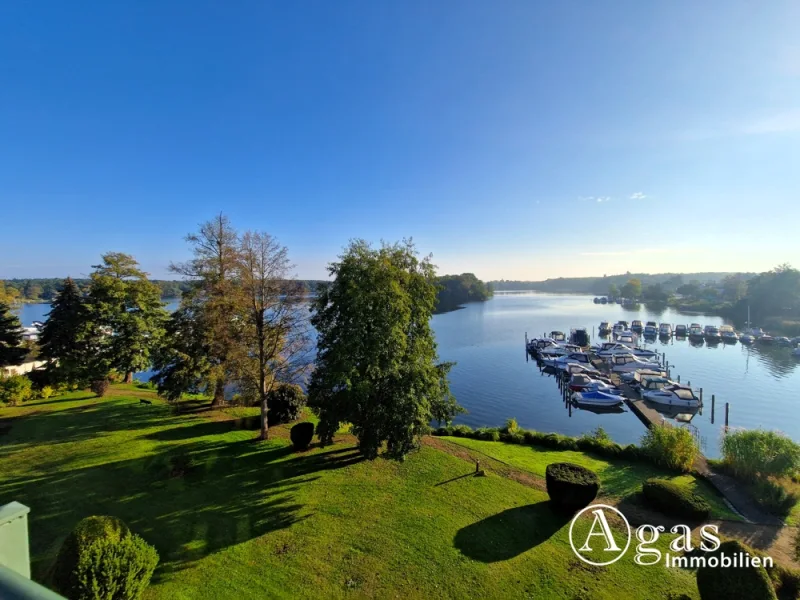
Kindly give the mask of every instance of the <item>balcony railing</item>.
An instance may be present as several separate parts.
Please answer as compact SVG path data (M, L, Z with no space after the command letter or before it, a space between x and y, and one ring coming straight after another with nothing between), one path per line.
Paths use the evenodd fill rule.
M29 508L17 502L13 502L0 507L0 599L5 600L64 600L63 597L30 580L30 566L27 519Z

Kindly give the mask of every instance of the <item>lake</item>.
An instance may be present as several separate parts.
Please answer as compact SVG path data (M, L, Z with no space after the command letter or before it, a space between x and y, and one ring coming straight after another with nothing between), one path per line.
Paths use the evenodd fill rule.
M455 421L473 426L501 426L509 416L516 418L521 427L578 436L601 425L618 443L636 443L644 432L644 425L627 408L623 413L601 414L565 407L553 377L541 373L535 362L526 360L524 338L526 331L531 338L553 330L569 331L572 327L586 327L590 333L602 321L635 320L665 322L673 324L696 322L720 326L724 321L718 317L681 314L671 309L656 311L643 307L633 309L614 304L593 304L591 296L526 293L499 293L487 302L470 304L463 309L433 316L432 326L436 334L441 360L457 362L451 373L451 390L468 412ZM673 340L647 345L664 353L671 366L671 375L704 390L705 407L690 421L699 433L703 451L707 456L717 457L726 401L730 404L730 423L732 427L779 429L800 442L800 422L794 405L800 385L800 360L792 357L789 348L737 345L694 346L688 340ZM29 304L21 308L21 319L26 326L34 320L45 320L49 305ZM712 393L716 396L715 425L710 420Z

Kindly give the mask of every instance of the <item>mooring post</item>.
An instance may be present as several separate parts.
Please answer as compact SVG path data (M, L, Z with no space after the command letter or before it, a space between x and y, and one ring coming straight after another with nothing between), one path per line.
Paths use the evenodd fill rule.
M703 400L703 388L701 387L699 391L699 397L701 404Z
M677 378L677 382L680 383L681 379L680 380L680 375L678 375Z
M711 423L714 424L715 416L715 396L716 395L712 394L711 409Z
M729 425L729 404L730 403L726 402L725 407L725 428L727 429Z

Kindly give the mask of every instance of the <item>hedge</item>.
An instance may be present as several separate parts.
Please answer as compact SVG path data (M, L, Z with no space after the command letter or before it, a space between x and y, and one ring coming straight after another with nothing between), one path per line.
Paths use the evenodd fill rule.
M702 600L729 600L733 598L746 598L750 600L778 600L768 572L762 567L713 567L703 566L697 570L697 585ZM706 553L706 558L723 554L733 557L740 552L748 552L748 548L736 539L722 543L714 553Z
M523 445L538 446L556 450L566 450L590 452L598 456L610 459L620 459L658 464L660 468L665 468L661 463L656 461L651 454L634 444L630 444L624 447L616 443L588 436L576 438L553 433L543 433L538 431L518 429L513 433L494 428L481 428L474 430L465 425L436 428L431 434L438 436L462 437L486 441L500 441Z
M657 510L670 515L701 521L707 519L711 508L705 499L686 488L665 480L657 479L648 479L642 486L643 495L647 503Z
M552 504L565 511L573 512L590 504L596 497L600 488L599 479L594 472L581 466L570 463L551 463L546 468L546 488Z

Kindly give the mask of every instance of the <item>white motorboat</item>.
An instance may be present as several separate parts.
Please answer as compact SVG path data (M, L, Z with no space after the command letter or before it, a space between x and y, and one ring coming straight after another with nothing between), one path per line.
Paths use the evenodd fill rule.
M649 401L670 406L692 408L700 406L700 400L689 387L671 383L659 389L646 390L642 392L643 398Z
M767 334L766 333L762 328L758 327L753 327L748 333L751 335L755 338L758 339L762 337Z
M583 405L609 407L617 406L623 403L624 397L617 394L612 394L601 391L588 391L586 392L577 392L572 395L572 399L576 404Z
M653 358L656 354L652 351L643 349L636 347L630 347L617 342L607 342L594 349L595 354L600 358L606 359L618 354L632 354L644 358Z
M688 336L690 339L697 340L702 340L704 337L704 332L702 327L698 324L692 324L689 329Z
M644 369L660 370L660 365L655 362L650 362L631 354L626 355L615 355L607 361L612 371L616 373L620 373L631 372Z
M550 338L554 340L556 343L563 344L567 344L567 339L566 334L560 331L552 331L550 334Z
M644 329L644 334L643 334L645 338L654 338L658 335L658 331L656 327L651 325L647 325Z
M795 357L800 358L800 345L797 346L797 347L792 350L792 355Z
M739 338L739 340L742 344L749 345L754 343L756 339L755 337L749 334L742 334Z
M637 344L637 338L636 334L630 331L625 331L617 335L616 340L617 343L622 344L631 348L635 348Z
M616 388L610 380L597 376L592 376L585 374L575 374L570 377L569 384L570 390L578 392L584 391L595 390L605 391L612 390L616 390Z
M739 338L735 331L733 327L729 325L722 325L719 329L719 331L721 338L724 343L736 343Z
M613 325L612 330L612 334L616 335L621 334L624 330L625 332L625 326L620 323L617 323Z
M710 342L717 342L721 340L721 336L719 330L716 326L711 325L707 325L704 330L704 336L706 340Z
M659 369L641 369L634 371L620 374L620 379L634 388L639 388L642 384L642 380L647 377L666 377L666 372Z
M609 323L605 321L604 321L602 322L601 322L598 329L598 333L601 335L606 335L610 333L611 331L611 327Z
M579 374L587 375L594 378L594 377L601 376L601 372L592 366L578 364L576 363L568 363L563 369L565 373L569 376Z
M564 370L568 364L579 364L585 366L591 366L591 358L589 354L581 352L574 352L568 355L559 357L553 360L551 365L548 365L559 369Z
M672 328L671 324L667 323L661 323L659 327L659 337L672 337Z

